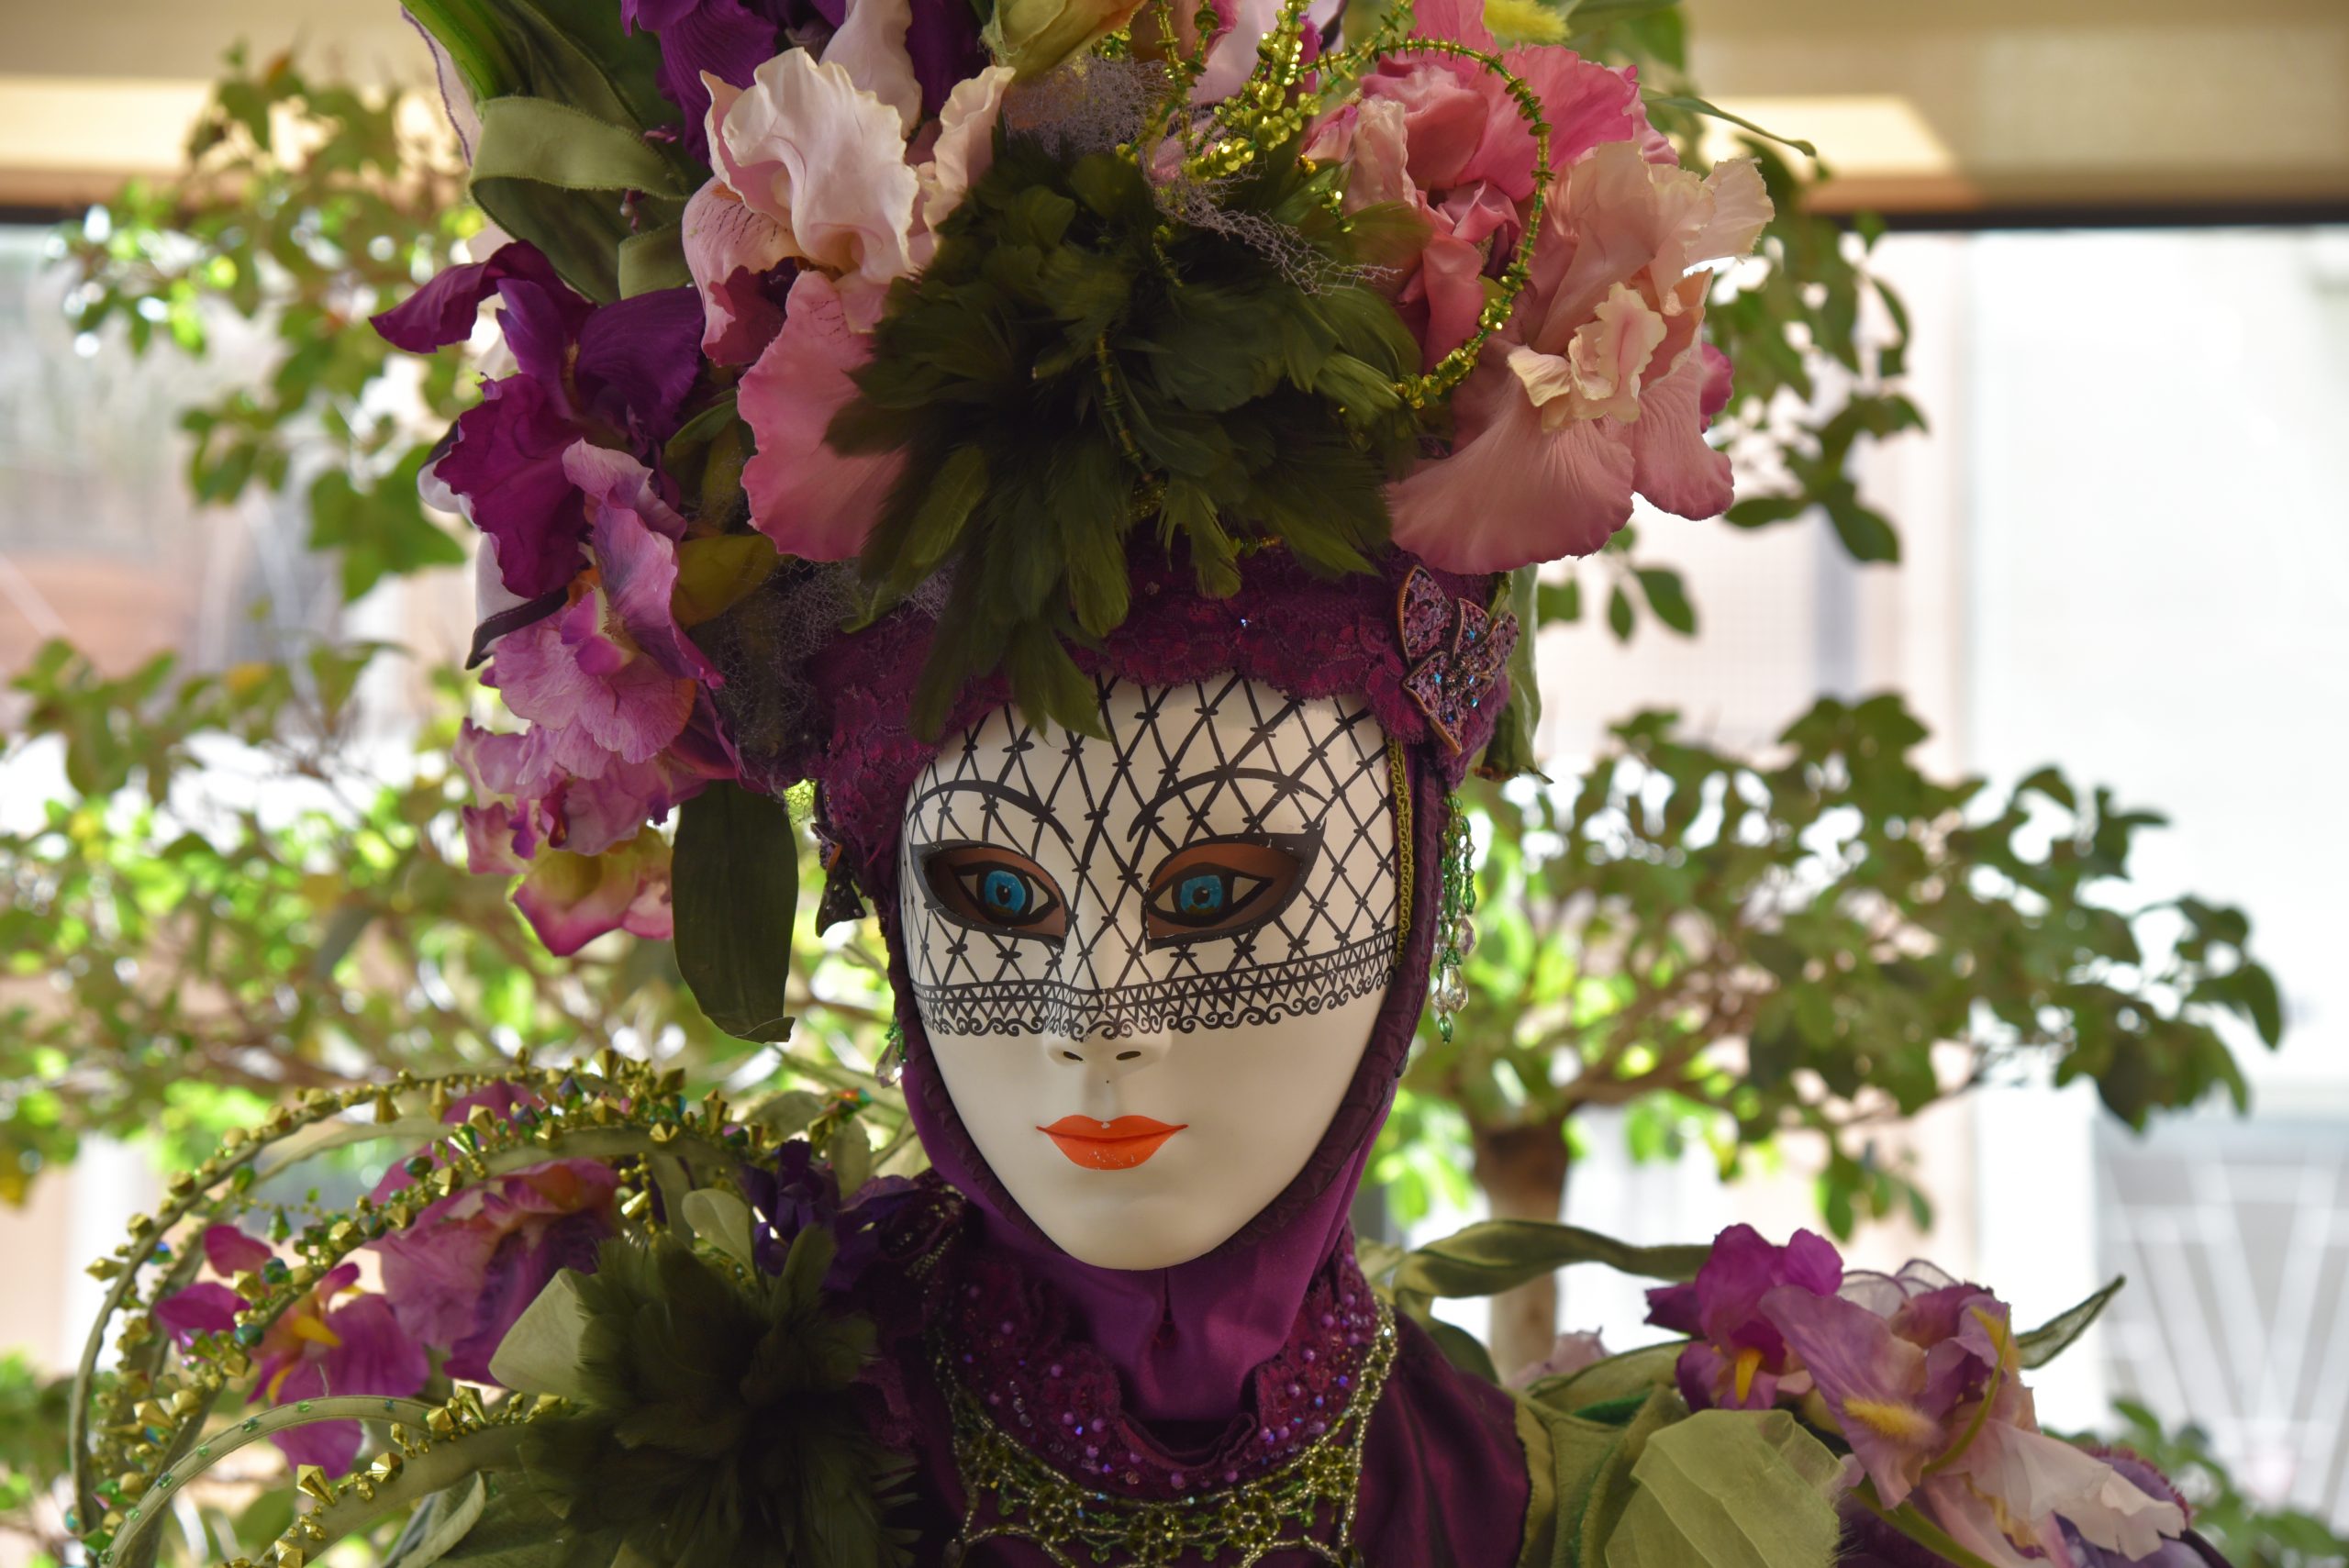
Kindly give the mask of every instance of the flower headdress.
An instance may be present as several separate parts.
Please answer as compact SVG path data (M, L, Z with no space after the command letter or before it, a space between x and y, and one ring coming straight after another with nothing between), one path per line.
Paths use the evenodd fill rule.
M533 6L427 0L411 7L478 113L473 194L514 241L435 279L377 324L395 343L422 351L468 336L492 297L514 365L458 423L427 482L485 533L480 659L524 732L468 735L465 755L484 798L467 817L477 868L526 873L518 902L559 951L615 927L665 933L667 843L646 826L742 770L744 717L792 706L794 670L845 629L913 615L928 627L912 728L932 736L974 680L994 677L1028 712L1083 728L1096 723L1081 658L1128 620L1138 570L1171 562L1202 598L1228 598L1268 553L1336 578L1399 559L1472 576L1518 572L1603 545L1640 495L1692 517L1727 506L1730 472L1702 430L1728 396L1728 364L1700 339L1711 262L1748 251L1771 211L1750 163L1691 173L1648 124L1635 77L1551 46L1501 49L1473 4L1422 0L1364 23L1309 0L1005 0L981 28L959 0L632 0L550 27ZM1524 726L1502 721L1494 762L1521 761Z

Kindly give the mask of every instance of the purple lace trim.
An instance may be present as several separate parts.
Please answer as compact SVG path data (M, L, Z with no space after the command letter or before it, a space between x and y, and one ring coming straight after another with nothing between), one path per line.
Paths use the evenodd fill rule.
M1286 1345L1252 1373L1252 1399L1203 1453L1174 1454L1125 1412L1118 1372L1097 1350L1074 1336L1063 1298L1008 1261L978 1249L959 1250L947 1275L942 1332L950 1370L1004 1432L1051 1468L1096 1489L1130 1498L1165 1500L1251 1480L1286 1462L1342 1418L1376 1331L1375 1307L1348 1246L1341 1246L1314 1279Z

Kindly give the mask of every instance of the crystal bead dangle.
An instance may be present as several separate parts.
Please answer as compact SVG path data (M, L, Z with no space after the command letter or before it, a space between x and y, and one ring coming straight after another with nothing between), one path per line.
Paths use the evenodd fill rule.
M873 1075L882 1085L893 1087L897 1084L902 1075L906 1054L903 1030L899 1023L892 1018L886 1029L883 1049L874 1062Z
M1468 991L1463 966L1477 938L1473 918L1476 901L1472 841L1463 801L1455 795L1449 797L1442 851L1441 908L1430 998L1440 1037L1447 1045L1453 1040L1453 1020L1468 1001Z

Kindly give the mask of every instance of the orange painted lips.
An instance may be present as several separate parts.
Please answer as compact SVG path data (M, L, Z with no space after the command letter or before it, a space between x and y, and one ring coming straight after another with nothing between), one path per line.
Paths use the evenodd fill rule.
M1039 1127L1071 1162L1091 1170L1119 1171L1136 1168L1150 1159L1166 1141L1188 1124L1169 1125L1143 1116L1123 1116L1108 1122L1073 1114L1051 1125Z

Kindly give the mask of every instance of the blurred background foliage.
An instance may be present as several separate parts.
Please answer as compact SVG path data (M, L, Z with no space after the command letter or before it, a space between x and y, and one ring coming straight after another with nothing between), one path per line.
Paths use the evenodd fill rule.
M1820 1150L1820 1212L1833 1231L1932 1208L1878 1135L1942 1096L2043 1064L2058 1083L2084 1077L2127 1122L2243 1086L2218 1021L2235 1014L2270 1046L2282 1031L2275 983L2251 954L2244 916L2199 900L2132 901L2130 851L2160 817L2046 771L2009 785L1926 777L1910 760L1924 733L1896 695L1814 706L1763 757L1727 755L1685 735L1670 713L1638 713L1578 777L1469 787L1484 877L1468 1006L1449 1045L1426 1031L1373 1173L1394 1221L1481 1199L1496 1215L1556 1217L1586 1107L1621 1107L1635 1154L1665 1157L1700 1144L1731 1173L1798 1138ZM884 1145L909 1161L900 1106L866 1074L881 1048L887 987L870 925L818 940L804 909L795 952L795 1035L780 1048L729 1039L694 1006L667 944L615 934L569 960L546 953L493 882L466 874L450 743L479 697L468 677L395 647L284 633L273 660L206 672L163 660L116 675L57 643L7 680L23 713L0 762L44 746L61 752L66 785L34 828L0 834L0 1201L17 1203L94 1136L144 1141L169 1166L289 1090L607 1047L651 1055L737 1095L866 1089ZM65 234L77 329L119 322L137 351L203 356L223 311L267 326L277 352L237 387L184 414L192 491L224 503L256 486L306 496L312 547L335 560L344 601L468 555L456 523L421 506L413 482L433 442L477 394L472 349L417 359L391 351L365 323L452 259L481 228L445 151L401 132L397 104L233 54L176 183L129 188ZM1822 514L1854 560L1896 562L1897 531L1861 500L1854 464L1868 445L1921 425L1898 386L1909 345L1900 302L1866 270L1874 229L1805 214L1801 175L1752 135L1780 215L1707 317L1739 376L1723 438L1750 478L1728 522L1755 529ZM1676 571L1627 528L1604 554L1544 578L1537 618L1697 634L1699 614ZM1657 122L1702 161L1680 14L1666 4L1590 1L1561 25L1566 42L1642 70ZM62 1395L19 1360L0 1363L0 1515L39 1536ZM2149 1429L2131 1440L2188 1462L2244 1563L2311 1563L2328 1547L2295 1521L2254 1519L2218 1467ZM1506 1370L1547 1350L1555 1296L1537 1283L1496 1309L1494 1358Z

